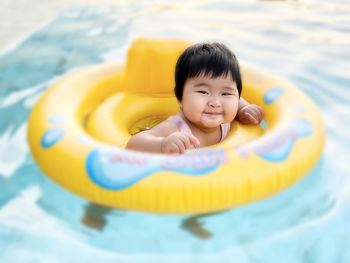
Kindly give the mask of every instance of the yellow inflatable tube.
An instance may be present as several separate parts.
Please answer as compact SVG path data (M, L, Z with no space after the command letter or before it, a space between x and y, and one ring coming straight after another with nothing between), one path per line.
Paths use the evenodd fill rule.
M190 43L185 41L172 39L137 39L129 50L126 64L104 64L74 71L64 77L44 93L33 109L28 123L28 139L33 156L43 172L65 188L95 203L118 208L161 213L203 213L224 210L270 196L290 186L309 171L319 159L325 140L325 131L321 117L314 103L299 90L284 80L270 75L254 68L242 66L243 86L242 96L250 102L260 105L264 108L266 125L265 130L259 126L244 126L234 122L228 138L222 143L210 147L187 151L182 155L169 155L144 153L125 150L124 146L131 135L156 124L178 111L178 106L173 93L175 64L179 55Z

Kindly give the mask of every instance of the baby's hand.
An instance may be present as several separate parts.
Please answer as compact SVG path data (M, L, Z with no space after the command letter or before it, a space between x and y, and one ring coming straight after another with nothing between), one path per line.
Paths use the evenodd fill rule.
M261 107L254 104L249 104L241 108L237 114L237 120L243 124L247 124L249 125L251 124L255 125L259 124L262 120L264 116L264 112L262 108Z
M194 136L192 134L188 134L180 132L175 132L164 138L161 144L161 152L164 153L179 153L183 154L187 148L188 149L189 149L191 144L197 147L200 143L198 139Z

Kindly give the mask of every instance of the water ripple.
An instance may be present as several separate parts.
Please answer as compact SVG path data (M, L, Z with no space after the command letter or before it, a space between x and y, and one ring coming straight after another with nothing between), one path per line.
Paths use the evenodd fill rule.
M42 261L83 262L102 260L106 262L149 262L197 262L216 262L233 258L238 262L350 262L350 253L346 246L349 242L350 195L348 190L350 186L348 158L350 146L349 123L350 109L349 76L348 72L350 57L350 7L346 0L324 1L233 1L180 0L176 2L155 0L151 2L141 1L123 1L107 6L85 6L68 10L24 41L15 49L0 56L0 171L1 175L0 182L5 192L0 194L0 232L6 239L0 238L1 259L5 262L16 262L10 251L20 251L24 261L37 255ZM43 175L29 155L25 136L26 124L30 109L43 90L56 78L74 68L107 60L124 58L127 47L137 36L176 37L186 38L195 41L222 41L235 51L239 59L261 67L294 83L315 101L326 123L327 141L323 157L310 173L294 186L276 196L251 205L244 206L219 214L198 218L197 222L213 237L204 241L180 228L182 220L192 221L183 216L164 216L123 211L121 217L116 209L103 215L106 220L104 231L98 232L81 224L86 201L69 193L56 185ZM56 251L67 251L63 254L78 256L70 258ZM46 252L42 253L43 245Z

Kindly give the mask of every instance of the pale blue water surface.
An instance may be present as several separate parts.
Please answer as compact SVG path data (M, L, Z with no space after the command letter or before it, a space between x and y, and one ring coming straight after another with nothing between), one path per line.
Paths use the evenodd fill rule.
M284 262L350 262L350 170L349 165L350 129L350 76L350 2L345 0L321 1L231 1L171 1L145 1L123 2L108 6L85 6L73 8L59 15L46 25L35 31L14 48L0 54L0 262L38 263L43 262L238 262L244 263L259 262L277 263ZM259 66L294 83L314 100L323 115L327 133L327 142L321 160L304 179L286 191L266 200L198 219L208 238L200 238L181 226L188 216L165 216L135 212L114 210L107 212L98 212L105 220L104 227L90 227L81 222L88 202L59 187L41 172L31 156L26 140L27 119L31 109L44 90L63 75L75 68L105 61L123 60L132 41L139 36L162 37L179 37L197 41L222 41L235 51L240 61Z

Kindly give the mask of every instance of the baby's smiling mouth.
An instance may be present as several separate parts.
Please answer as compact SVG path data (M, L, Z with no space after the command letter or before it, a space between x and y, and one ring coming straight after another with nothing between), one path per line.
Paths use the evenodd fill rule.
M224 113L220 112L204 112L204 114L211 115L221 115Z

